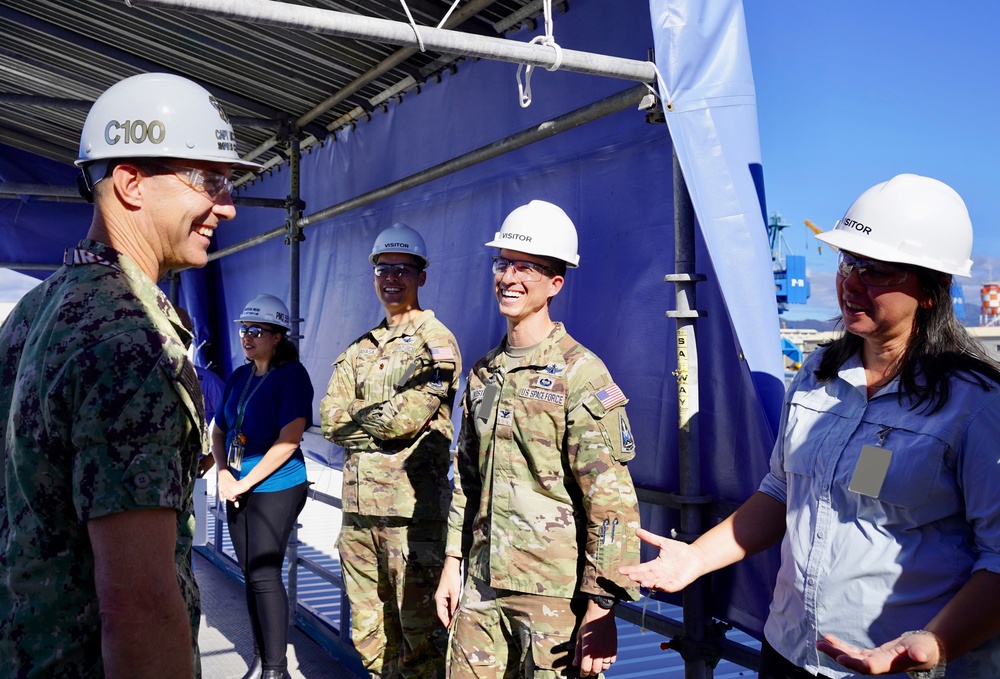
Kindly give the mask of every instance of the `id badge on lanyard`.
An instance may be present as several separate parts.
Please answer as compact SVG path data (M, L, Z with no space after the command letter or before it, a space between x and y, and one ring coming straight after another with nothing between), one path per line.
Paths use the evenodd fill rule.
M227 457L227 464L229 468L237 471L241 471L242 461L245 449L246 441L246 435L239 431L233 438L230 444Z

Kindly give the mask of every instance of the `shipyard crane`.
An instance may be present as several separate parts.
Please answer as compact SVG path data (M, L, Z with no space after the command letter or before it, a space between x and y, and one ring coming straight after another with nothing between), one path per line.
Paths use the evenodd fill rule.
M779 314L787 311L790 304L805 304L810 296L810 285L806 273L805 255L793 255L781 231L791 226L775 211L769 218L767 227L772 260L772 266Z

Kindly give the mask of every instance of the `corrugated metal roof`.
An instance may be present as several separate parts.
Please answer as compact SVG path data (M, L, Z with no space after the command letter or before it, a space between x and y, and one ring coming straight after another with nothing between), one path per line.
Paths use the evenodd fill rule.
M303 132L320 140L401 91L406 91L456 63L455 56L417 51L389 69L377 67L400 47L171 10L131 7L121 0L0 0L0 142L67 164L76 158L80 131L91 103L108 87L128 75L157 71L177 73L201 83L220 99L237 126L241 156L257 151L255 159L268 165L283 161L278 149L268 143L277 127L247 126L244 119L297 120L359 79L370 80L304 126ZM535 20L541 10L541 0L497 0L487 3L455 30L496 37ZM408 20L401 0L296 0L293 4L403 22ZM405 0L417 25L436 27L454 0ZM456 12L471 3L463 0Z

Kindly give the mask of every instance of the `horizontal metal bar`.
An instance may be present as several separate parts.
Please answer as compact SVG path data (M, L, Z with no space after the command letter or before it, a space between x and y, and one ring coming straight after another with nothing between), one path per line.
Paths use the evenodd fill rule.
M79 189L74 185L54 185L34 183L25 183L5 182L0 184L0 194L16 196L39 196L62 197L72 197L83 200L79 193Z
M558 53L551 47L505 39L471 35L456 31L418 26L420 41L411 24L267 0L130 0L131 5L167 8L292 29L305 30L343 37L409 46L419 46L421 41L426 49L431 51L531 65L549 68L556 65ZM560 70L591 74L649 83L655 82L656 73L654 63L565 49L561 49Z
M346 212L356 209L475 165L600 118L638 105L647 92L645 85L638 85L617 94L527 129L505 138L367 193L301 218L297 223L300 228L304 228ZM285 234L287 229L283 226L209 254L209 261L241 251Z
M305 568L327 582L337 587L342 590L344 589L344 580L333 573L320 564L308 558L300 555L296 560L297 565Z
M0 269L5 269L22 270L26 271L30 270L53 271L57 269L61 266L61 263L29 263L7 262L0 262Z

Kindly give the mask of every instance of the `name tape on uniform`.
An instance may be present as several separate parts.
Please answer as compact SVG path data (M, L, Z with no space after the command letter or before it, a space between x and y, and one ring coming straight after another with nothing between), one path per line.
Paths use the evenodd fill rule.
M553 403L562 406L565 402L565 395L540 389L524 387L519 392L519 397L526 398Z

